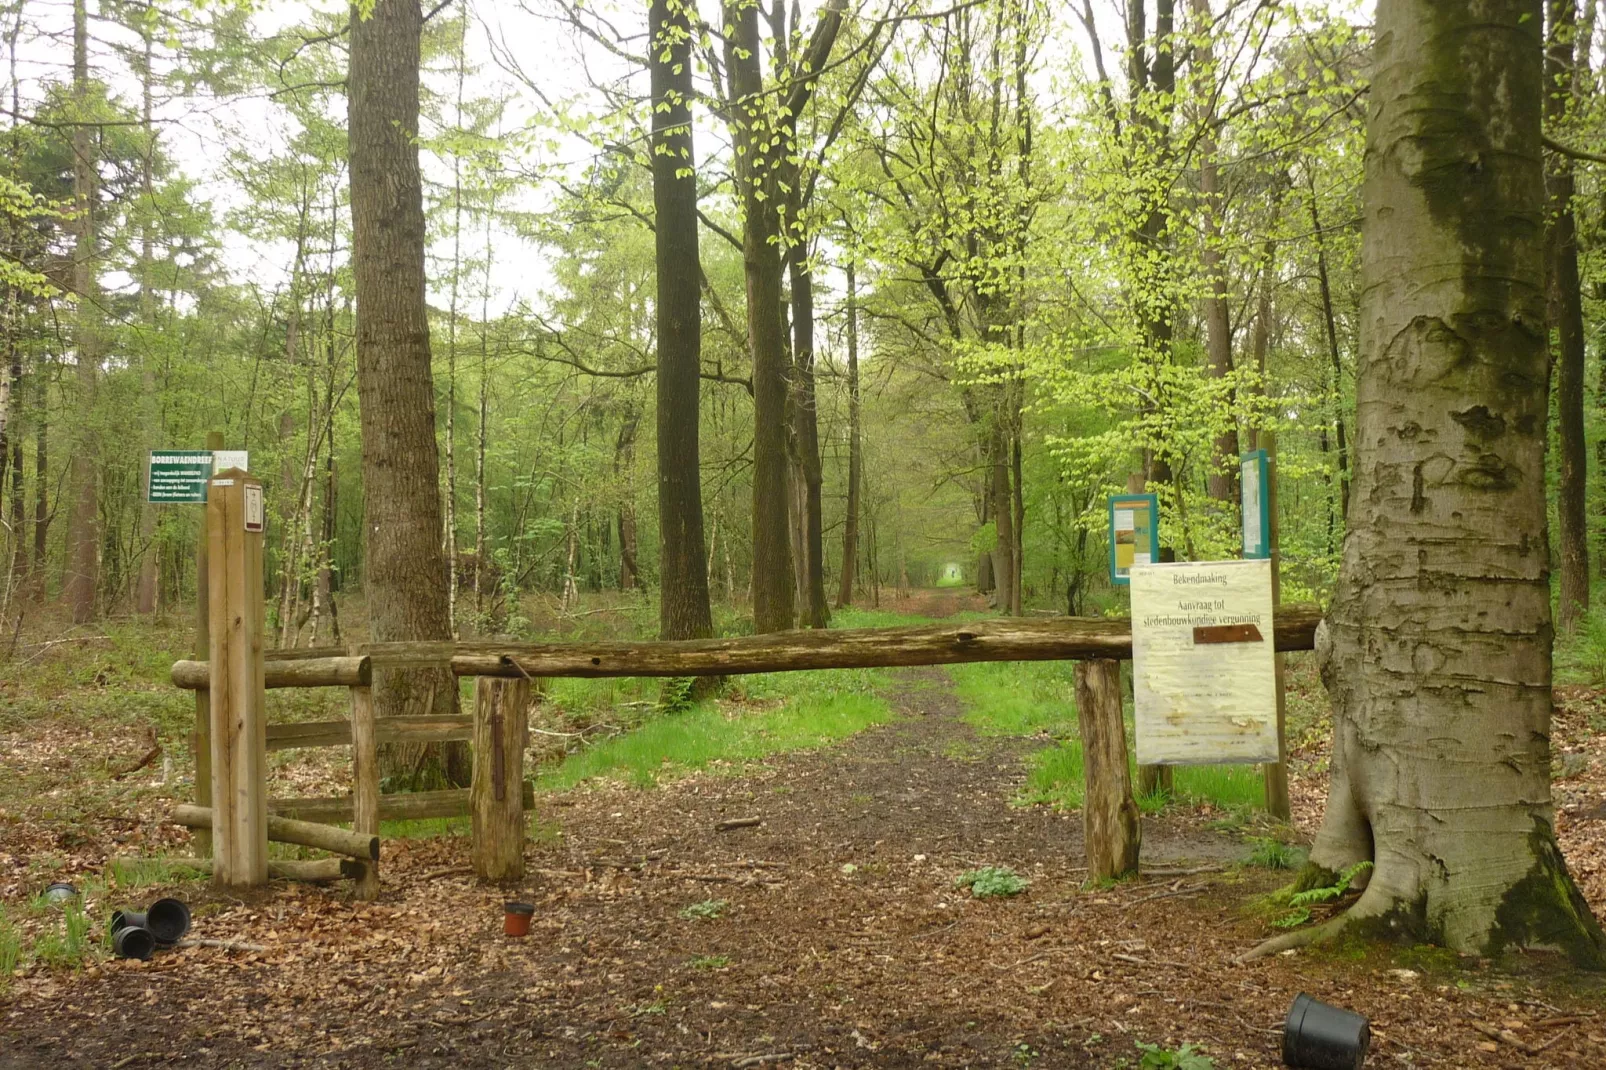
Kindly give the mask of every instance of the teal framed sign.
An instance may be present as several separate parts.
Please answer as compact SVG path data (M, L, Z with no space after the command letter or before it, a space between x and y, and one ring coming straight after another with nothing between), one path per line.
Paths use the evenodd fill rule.
M1270 558L1269 468L1267 451L1262 448L1243 455L1240 460L1240 477L1243 553L1243 559L1265 559Z
M1128 586L1133 566L1155 563L1159 560L1158 543L1158 503L1157 494L1116 494L1109 498L1109 558L1111 583L1120 586Z

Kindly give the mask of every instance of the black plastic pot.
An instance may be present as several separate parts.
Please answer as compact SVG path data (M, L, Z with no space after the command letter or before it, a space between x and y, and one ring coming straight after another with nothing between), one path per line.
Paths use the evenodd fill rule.
M156 938L144 927L126 926L114 931L112 939L113 949L117 957L130 959L147 960L151 958L156 947Z
M171 946L181 940L190 929L191 915L186 905L177 899L163 898L151 904L145 914L145 926L160 945Z
M126 928L147 928L147 917L145 912L140 912L124 910L116 910L111 914L110 927L111 931L114 935L119 931Z
M1369 1047L1370 1035L1368 1020L1364 1016L1323 1003L1301 992L1295 999L1285 1021L1282 1054L1284 1065L1302 1070L1361 1070Z

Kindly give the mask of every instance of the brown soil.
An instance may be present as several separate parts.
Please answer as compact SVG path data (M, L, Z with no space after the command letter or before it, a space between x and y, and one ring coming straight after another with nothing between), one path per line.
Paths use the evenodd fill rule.
M1137 1064L1137 1043L1194 1044L1224 1067L1277 1067L1281 1016L1300 990L1371 1016L1375 1039L1370 1066L1593 1067L1606 1065L1601 989L1566 974L1551 956L1532 956L1515 973L1440 953L1303 953L1240 966L1232 959L1269 931L1243 907L1287 876L1230 865L1247 850L1238 834L1208 830L1206 814L1178 813L1145 823L1145 878L1110 888L1083 888L1079 815L1012 807L1030 741L978 738L964 723L944 672L903 672L893 698L902 719L818 753L785 756L739 773L714 771L646 792L612 784L541 799L539 816L562 831L530 846L531 879L515 889L480 889L463 872L468 844L462 838L389 844L381 902L355 905L345 893L280 885L250 903L183 886L197 904L196 936L247 941L267 950L182 949L145 964L109 961L80 974L38 972L18 980L0 1010L0 1067L307 1067L964 1066L1118 1067ZM1008 865L1032 881L1015 899L974 901L953 886L961 870L987 864ZM501 902L524 897L538 906L529 939L501 937ZM715 833L718 820L762 817L761 827ZM687 916L686 907L718 900L717 918ZM1490 1040L1474 1022L1516 1040Z

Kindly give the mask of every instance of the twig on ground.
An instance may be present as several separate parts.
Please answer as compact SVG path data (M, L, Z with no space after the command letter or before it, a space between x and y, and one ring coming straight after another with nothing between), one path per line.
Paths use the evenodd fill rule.
M759 817L744 817L723 820L716 823L714 827L716 832L722 832L759 826L763 823L763 819Z
M1151 901L1160 899L1183 896L1188 896L1202 893L1205 889L1205 885L1196 885L1181 889L1173 889L1141 897L1122 904L1123 909Z
M1524 1041L1510 1030L1497 1028L1481 1022L1472 1021L1468 1023L1478 1032L1490 1038L1507 1044L1525 1055L1532 1055L1536 1053L1536 1049Z
M1165 878L1165 879L1190 876L1207 873L1223 872L1225 867L1218 865L1211 865L1185 869L1140 868L1140 876L1144 877Z
M1111 956L1119 961L1131 964L1148 967L1160 967L1190 969L1189 964L1171 960L1145 959L1128 954L1116 953Z
M745 1070L749 1068L775 1063L788 1062L796 1057L790 1052L778 1052L744 1057L733 1060L731 1065L734 1070Z
M428 881L450 876L468 875L473 873L473 867L468 865L460 865L434 870L423 874L420 879Z
M261 952L266 952L270 950L267 946L239 941L202 938L190 938L180 941L176 946L181 948L202 947L234 951Z
M150 765L158 757L162 754L163 749L162 744L158 743L153 746L136 762L113 774L112 779L119 780Z

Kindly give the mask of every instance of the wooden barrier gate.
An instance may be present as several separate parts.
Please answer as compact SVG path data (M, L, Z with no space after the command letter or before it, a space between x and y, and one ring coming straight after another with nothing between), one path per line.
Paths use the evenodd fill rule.
M208 661L180 660L171 669L174 684L197 692L197 805L177 808L175 822L212 833L213 879L229 886L261 885L271 875L311 879L354 878L360 899L377 895L380 821L470 815L473 820L473 866L482 880L522 878L525 813L534 805L523 767L531 682L552 677L711 676L812 669L913 666L992 661L1073 660L1086 783L1083 814L1088 870L1093 879L1123 875L1137 869L1140 823L1129 774L1118 662L1132 657L1131 632L1126 619L1007 619L884 629L799 631L714 640L568 643L402 642L367 644L353 656L337 650L263 652L261 485L241 471L229 470L213 479L207 511L208 583L212 627ZM381 742L425 742L472 739L475 761L469 789L381 795L376 751ZM448 717L376 717L371 690L374 671L445 666L455 677L475 677L474 714ZM353 747L353 791L349 797L268 800L264 764L267 750L342 745ZM291 687L347 687L351 696L351 719L280 725L265 724L263 691ZM1273 638L1278 651L1312 649L1320 612L1315 606L1277 608ZM265 854L269 838L347 854L350 860L270 865ZM349 819L352 832L326 824Z

